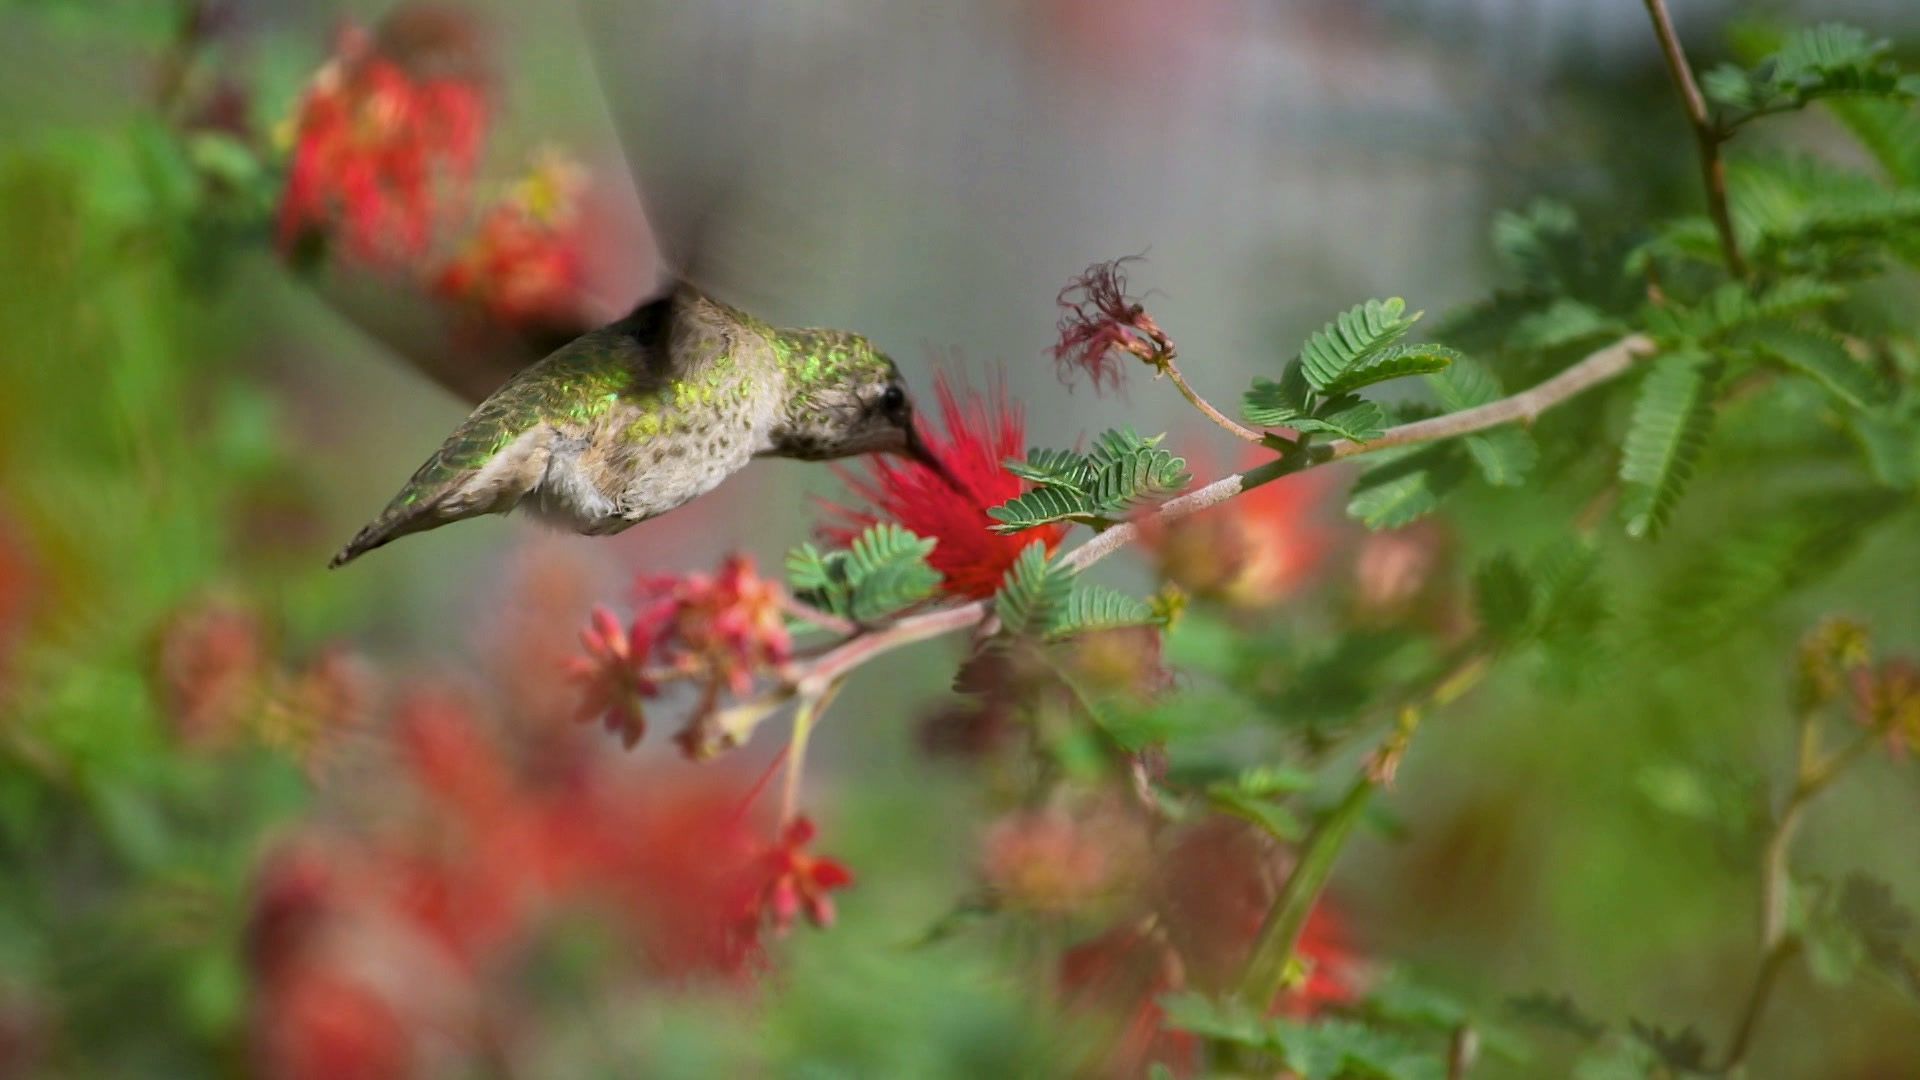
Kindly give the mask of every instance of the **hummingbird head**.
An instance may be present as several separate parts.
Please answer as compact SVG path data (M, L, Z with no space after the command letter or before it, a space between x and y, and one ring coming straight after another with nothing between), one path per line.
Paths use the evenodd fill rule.
M773 432L774 453L804 460L823 460L876 452L901 454L950 480L950 473L920 438L910 396L894 361L859 334L830 330L781 331L775 341L788 382L789 397L783 423Z

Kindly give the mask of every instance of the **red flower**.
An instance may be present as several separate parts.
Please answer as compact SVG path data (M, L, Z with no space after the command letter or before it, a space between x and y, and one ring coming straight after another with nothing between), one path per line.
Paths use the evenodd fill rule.
M1173 344L1140 304L1127 296L1123 266L1138 256L1093 265L1062 289L1056 301L1064 309L1057 328L1060 336L1050 350L1064 383L1070 383L1077 369L1087 373L1097 393L1105 382L1117 388L1124 382L1124 370L1116 352L1126 352L1159 369L1173 356Z
M619 734L628 749L637 744L645 732L644 699L659 693L659 686L647 676L644 666L653 647L654 633L646 620L637 619L629 630L623 629L617 618L605 607L595 606L589 627L581 632L581 641L588 654L569 661L569 676L585 686L584 696L575 717L582 722L602 721L608 730Z
M1853 670L1854 705L1857 718L1871 729L1884 735L1890 752L1898 758L1920 743L1920 667L1909 660L1897 658L1882 662L1877 669L1863 664Z
M239 735L261 701L268 668L264 626L254 613L214 600L181 610L170 616L160 630L154 663L158 694L176 737L191 749L215 749L226 745Z
M996 386L990 398L975 397L940 374L935 385L946 436L926 435L922 440L953 476L953 485L925 466L875 455L867 459L864 478L849 469L838 469L840 477L871 510L828 504L827 510L838 519L823 526L823 535L843 545L880 520L892 520L915 533L938 541L928 560L944 577L944 588L951 594L973 598L991 597L1020 552L1038 538L1053 550L1065 534L1065 526L1049 526L1005 536L992 532L986 510L1021 495L1025 484L1003 467L1002 461L1025 453L1024 416L1007 398L1004 386Z
M736 694L749 690L754 672L786 661L792 644L782 616L783 596L779 584L759 577L749 556L729 555L715 575L691 574L678 577L641 578L635 588L643 603L652 604L641 617L657 629L656 648L664 662L679 671L708 677L716 688L723 683Z
M427 9L412 9L391 16L373 37L353 27L342 32L334 57L314 76L293 122L293 151L279 213L279 242L288 253L310 240L338 237L352 256L377 265L417 259L429 244L433 227L448 204L462 199L475 164L486 124L486 100L473 61L472 28L460 17Z
M803 849L812 841L816 831L810 819L802 816L794 819L783 831L776 845L763 855L765 867L770 876L750 914L750 921L756 924L769 921L777 931L783 933L790 929L796 915L803 913L814 926L823 928L831 926L836 912L829 892L851 885L854 877L843 864L830 858L808 854Z
M1281 601L1305 586L1320 568L1331 547L1335 532L1321 520L1321 512L1336 484L1332 473L1319 469L1279 478L1207 511L1163 524L1150 517L1144 521L1162 576L1195 595L1245 607L1262 607Z
M489 209L456 258L438 275L433 287L443 295L475 305L495 322L511 325L575 325L584 319L581 297L585 273L578 205L585 178L579 166L562 158L549 156L501 202Z

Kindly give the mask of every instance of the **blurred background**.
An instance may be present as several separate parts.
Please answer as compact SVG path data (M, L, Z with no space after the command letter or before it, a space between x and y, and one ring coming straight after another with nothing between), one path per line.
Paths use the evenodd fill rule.
M1051 974L1012 930L907 948L969 896L1008 808L1004 780L941 741L957 644L933 642L864 669L818 733L806 800L823 849L854 871L830 931L801 926L749 959L701 927L703 853L725 847L782 743L774 730L717 763L684 762L658 728L636 751L570 717L578 697L563 671L595 602L625 610L633 576L706 570L737 549L770 574L834 504L859 502L825 465L760 461L697 504L609 539L561 536L516 516L432 532L330 573L324 564L506 372L645 297L672 265L774 324L855 327L896 357L923 400L937 374L1024 407L1028 442L1064 446L1114 423L1165 431L1203 479L1239 464L1238 451L1155 381L1104 397L1062 385L1049 358L1059 288L1092 261L1145 253L1128 271L1202 392L1228 402L1334 312L1368 296L1399 295L1434 318L1501 285L1488 222L1547 194L1612 227L1699 208L1697 160L1639 3L1628 0L1074 0L657 4L8 3L0 18L0 1075L1055 1075L1107 1032L1032 1006ZM1824 614L1861 618L1889 652L1920 652L1919 522L1908 506L1791 599L1679 651L1631 650L1607 676L1568 689L1506 671L1423 733L1383 809L1334 878L1340 953L1356 972L1414 971L1492 1009L1511 995L1568 993L1601 1017L1651 1016L1722 1032L1751 976L1756 818L1791 767L1788 685L1795 642ZM1253 616L1198 617L1166 643L1175 670L1224 632L1305 640L1358 610L1389 620L1455 602L1460 566L1553 533L1580 501L1492 491L1401 532L1367 534L1340 520L1347 476L1291 488L1260 539L1294 560ZM1755 1076L1920 1076L1913 1007L1890 987L1792 976L1770 1015ZM1805 860L1819 873L1867 867L1916 898L1914 770L1877 756L1804 827ZM1711 530L1764 513L1763 445L1729 449L1723 484L1657 545L1607 542L1626 637ZM1775 26L1843 17L1912 50L1920 12L1899 0L1809 4L1679 3L1679 26L1703 69ZM397 195L302 199L301 150L356 135L358 93L403 117L384 166L417 179ZM1531 1035L1484 1075L1566 1075L1573 1047ZM1840 140L1811 116L1775 137L1828 151ZM1150 588L1156 565L1136 557L1102 577ZM398 909L362 902L401 882Z

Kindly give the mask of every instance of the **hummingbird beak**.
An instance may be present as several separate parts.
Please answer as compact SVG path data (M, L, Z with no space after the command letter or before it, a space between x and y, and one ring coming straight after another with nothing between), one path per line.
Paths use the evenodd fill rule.
M920 436L917 425L910 423L906 428L906 444L901 454L909 459L934 473L950 488L956 492L964 491L943 460L933 453Z

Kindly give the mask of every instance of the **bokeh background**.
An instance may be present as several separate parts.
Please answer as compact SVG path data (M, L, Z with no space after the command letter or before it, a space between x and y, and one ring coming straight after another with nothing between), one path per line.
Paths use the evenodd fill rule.
M302 93L392 12L377 3L0 4L0 1075L315 1075L377 1058L396 1037L427 1074L953 1076L1066 1071L1061 1047L1088 1035L1033 1007L1049 977L1016 933L906 948L967 894L1003 806L979 767L928 751L928 725L949 703L952 644L888 658L855 679L817 738L807 804L856 884L836 894L839 920L772 945L774 975L691 975L704 961L666 959L679 917L657 909L782 744L774 731L718 763L683 762L664 737L630 750L567 717L575 700L561 671L594 602L620 603L634 574L710 569L729 550L771 568L849 495L826 466L760 461L698 504L610 539L559 536L521 519L489 519L411 539L336 572L325 558L385 501L469 405L447 387L482 386L569 331L618 314L652 287L666 261L692 261L707 287L776 323L857 327L898 358L924 396L938 370L980 389L1002 380L1033 441L1061 446L1119 421L1161 431L1207 476L1238 463L1216 433L1161 384L1104 397L1062 386L1046 350L1059 288L1089 262L1141 252L1130 271L1202 391L1228 401L1330 314L1366 296L1400 295L1434 314L1486 294L1502 280L1487 224L1497 212L1549 194L1605 221L1635 221L1698 206L1697 165L1640 5L1629 0L1027 0L977 3L453 5L415 18L418 73L474 89L467 201L448 213L535 206L533 283L462 290L420 267L470 251L436 234L424 254L314 246L283 209ZM1421 973L1496 1011L1512 995L1567 992L1602 1017L1648 1016L1720 1031L1751 973L1755 863L1750 831L1791 760L1786 704L1794 643L1821 615L1844 613L1894 652L1920 652L1919 525L1909 505L1786 601L1678 650L1644 649L1572 688L1505 671L1423 733L1390 798L1334 880L1343 949L1362 968ZM1526 548L1577 511L1566 499L1486 494L1398 534L1369 535L1341 521L1344 477L1295 492L1268 539L1300 560L1251 629L1244 624L1198 624L1169 641L1174 666L1205 658L1211 625L1309 636L1356 597L1457 590L1459 569L1498 549ZM583 874L623 900L543 931L511 989L474 1003L414 1002L388 1015L350 987L479 994L397 933L365 928L336 985L292 985L304 969L289 926L377 881L445 872L420 886L517 910L517 876ZM1755 1076L1920 1075L1913 1008L1894 988L1789 977L1768 1027ZM1803 860L1818 873L1865 867L1920 898L1911 763L1872 760L1806 824ZM1763 515L1764 445L1729 454L1716 489L1657 545L1610 542L1611 607L1638 619L1716 531ZM1908 44L1920 13L1897 1L1766 6L1682 2L1678 15L1701 66L1739 50L1742 34L1813 18L1846 18ZM1563 1075L1573 1051L1550 1034L1484 1064L1486 1075ZM1824 150L1840 141L1818 118L1790 122L1778 139ZM436 863L418 853L512 835L509 847ZM443 1023L464 1008L490 1016L480 1049ZM1151 566L1101 568L1108 581L1150 585ZM422 140L454 140L457 108L423 127ZM463 822L431 844L412 821ZM629 938L649 943L646 964L622 959Z

